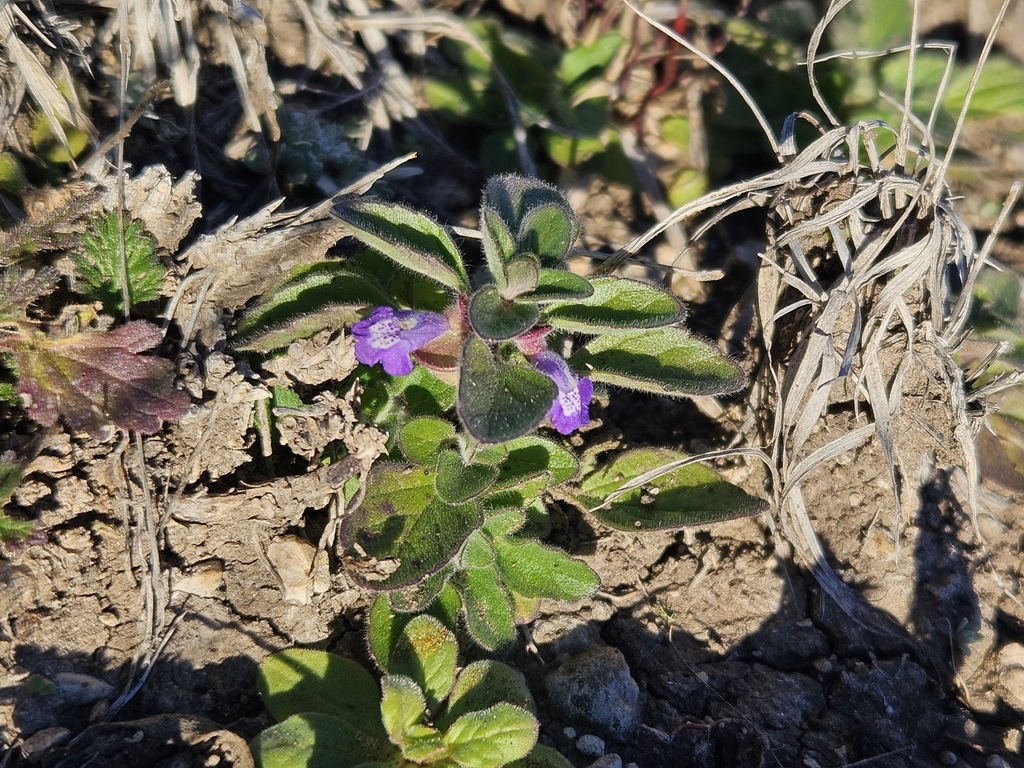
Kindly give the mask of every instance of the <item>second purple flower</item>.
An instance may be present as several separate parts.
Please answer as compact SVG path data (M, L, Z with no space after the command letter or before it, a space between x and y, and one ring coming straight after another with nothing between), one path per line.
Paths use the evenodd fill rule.
M579 377L561 356L551 351L543 351L529 359L537 370L552 380L559 390L548 414L553 426L560 434L567 435L590 422L589 411L589 403L593 393L593 385L589 377Z

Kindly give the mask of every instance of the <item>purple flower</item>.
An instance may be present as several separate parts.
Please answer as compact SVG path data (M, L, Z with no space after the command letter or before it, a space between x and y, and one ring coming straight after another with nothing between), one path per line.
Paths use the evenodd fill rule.
M549 411L548 416L556 430L563 435L567 435L590 422L589 411L589 403L593 393L593 385L589 377L578 377L565 360L559 355L550 351L544 351L531 357L531 362L538 371L552 379L558 388L558 392Z
M355 343L355 356L359 362L370 365L380 362L387 374L404 376L412 372L413 366L410 354L442 335L449 330L448 319L443 315L426 311L396 310L388 306L381 306L374 309L369 317L356 323L351 330Z

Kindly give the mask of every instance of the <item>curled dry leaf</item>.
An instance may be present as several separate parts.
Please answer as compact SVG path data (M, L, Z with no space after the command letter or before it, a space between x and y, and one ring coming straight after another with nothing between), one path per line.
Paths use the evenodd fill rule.
M134 321L107 333L83 332L59 339L48 338L42 333L26 338L12 350L18 364L20 393L30 416L39 423L50 426L62 415L72 429L84 431L97 438L106 438L111 422L125 429L154 433L160 429L161 420L176 420L186 413L189 405L188 393L174 390L173 382L174 366L169 360L137 354L156 346L163 337L158 327L143 321Z

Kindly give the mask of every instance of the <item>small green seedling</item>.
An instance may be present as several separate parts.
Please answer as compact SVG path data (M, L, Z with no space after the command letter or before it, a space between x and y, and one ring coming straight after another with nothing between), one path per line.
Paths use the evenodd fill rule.
M250 746L259 768L399 768L423 765L441 768L495 768L510 765L522 768L568 768L569 762L553 751L536 745L538 729L533 700L520 673L498 661L477 661L457 671L458 647L453 633L438 619L425 614L400 622L380 622L381 612L375 609L369 628L370 648L383 675L379 686L363 667L345 658L320 651L292 650L272 655L261 665L259 685L268 709L282 722L260 733Z
M129 307L158 297L166 272L155 255L152 241L141 230L141 222L125 220L123 229L124 257L123 265L120 251L121 227L117 214L112 212L96 223L81 237L81 250L74 259L77 271L84 282L83 292L102 303L108 314L119 314L125 309L122 285L126 288Z

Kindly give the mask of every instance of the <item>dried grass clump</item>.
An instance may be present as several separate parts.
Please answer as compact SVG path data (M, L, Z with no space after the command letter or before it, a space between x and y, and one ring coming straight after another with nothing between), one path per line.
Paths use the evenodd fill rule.
M811 116L795 115L788 120L779 143L766 131L783 165L776 171L718 190L687 205L626 246L603 266L612 268L669 227L708 214L694 229L691 243L731 214L754 206L768 209L767 247L758 276L756 305L763 355L750 398L749 435L768 447L756 452L771 471L774 514L783 534L822 586L849 615L866 617L859 598L830 568L808 512L801 486L807 476L876 436L886 462L893 495L893 531L897 554L904 526L905 480L918 464L917 445L902 445L893 421L905 415L907 382L925 380L933 399L941 402L944 419L921 422L952 462L963 465L970 479L968 504L977 537L977 462L974 440L986 410L982 399L1021 380L1022 373L1007 374L981 389L970 388L987 363L968 376L953 357L966 338L973 285L1020 187L1015 185L987 243L979 250L971 230L955 211L945 175L968 109L964 106L948 148L937 152L931 122L925 123L910 114L915 51L928 45L917 42L917 5L902 122L897 128L878 121L841 126L819 93L814 75L817 48L829 23L851 0L834 0L812 37L806 62L813 92L832 128L822 128ZM837 406L854 410L849 428L822 444L811 439L823 416ZM799 118L810 119L822 135L800 152L793 132ZM1008 4L1006 0L993 26L974 77L976 82ZM699 57L702 53L634 8L639 14ZM755 102L734 79L730 78L766 127Z

